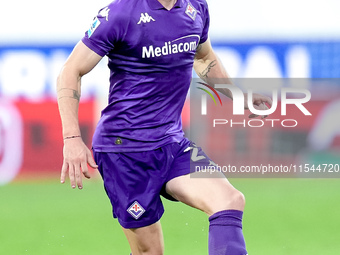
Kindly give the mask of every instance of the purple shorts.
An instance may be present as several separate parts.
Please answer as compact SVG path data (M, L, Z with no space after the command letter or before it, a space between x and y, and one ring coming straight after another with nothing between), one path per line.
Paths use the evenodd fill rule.
M134 152L115 153L99 152L94 151L94 157L101 175L104 181L104 187L113 207L113 215L124 228L137 228L150 225L158 221L164 212L164 208L160 198L160 195L171 200L175 200L165 192L165 186L168 181L176 177L189 174L198 160L200 165L209 165L211 162L209 158L200 148L186 138L179 143L172 143L152 151Z

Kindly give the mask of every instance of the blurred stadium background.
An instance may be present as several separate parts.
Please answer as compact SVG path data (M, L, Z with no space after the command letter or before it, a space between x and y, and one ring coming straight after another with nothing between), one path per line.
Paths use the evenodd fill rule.
M85 190L73 191L66 185L59 185L59 172L62 162L62 144L61 129L56 100L55 81L62 65L76 43L81 38L99 9L110 2L102 0L86 2L77 0L50 2L35 0L2 1L0 9L1 30L0 35L0 254L129 254L128 245L116 221L111 220L110 205L105 196L100 178L92 171L93 179L85 182ZM287 0L283 1L257 0L230 1L208 0L211 17L210 37L213 45L232 78L300 78L302 86L312 92L312 100L307 104L313 115L298 128L288 129L225 129L223 141L228 141L228 159L248 163L270 157L278 162L340 163L340 81L340 2L336 0L299 1ZM340 194L340 173L332 178L281 178L269 179L249 178L231 179L232 183L246 195L247 201L244 229L250 255L278 254L340 254L339 236L340 222L338 217ZM164 201L166 210L162 223L164 227L166 254L207 254L208 222L203 214L180 204ZM83 139L90 147L92 134L101 109L105 105L108 85L108 72L105 58L93 71L83 79L82 96L79 116ZM189 103L187 103L183 115L185 129L189 132ZM202 145L206 151L215 149L216 144L208 141ZM276 86L287 86L283 83Z

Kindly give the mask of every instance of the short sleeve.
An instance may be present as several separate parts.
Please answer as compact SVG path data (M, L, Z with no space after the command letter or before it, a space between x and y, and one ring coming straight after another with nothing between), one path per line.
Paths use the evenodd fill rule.
M122 23L122 21L118 6L120 1L115 1L106 7L101 9L98 13L98 15L94 18L90 28L85 32L85 36L82 38L82 42L88 47L95 52L101 56L107 55L114 47L117 42L121 40L121 35L124 34Z
M203 29L200 41L199 43L201 44L205 42L208 38L208 34L210 22L210 18L209 13L208 6L206 1L203 1L202 6L202 13L203 25Z

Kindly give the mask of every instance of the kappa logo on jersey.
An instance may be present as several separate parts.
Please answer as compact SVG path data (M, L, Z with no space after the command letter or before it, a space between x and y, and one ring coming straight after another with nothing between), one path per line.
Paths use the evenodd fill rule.
M138 219L145 211L145 209L136 201L126 210L136 219Z
M194 20L195 20L197 14L197 10L193 7L191 3L189 2L186 9L185 13L191 18Z
M141 16L139 22L136 24L141 24L141 22L146 23L148 23L152 21L156 21L147 13L141 13Z
M98 15L104 18L105 16L106 20L107 21L108 21L108 17L110 9L107 7L103 8L105 9L100 10L99 14Z
M100 24L101 23L97 17L96 17L93 22L89 30L88 31L88 37L89 39Z

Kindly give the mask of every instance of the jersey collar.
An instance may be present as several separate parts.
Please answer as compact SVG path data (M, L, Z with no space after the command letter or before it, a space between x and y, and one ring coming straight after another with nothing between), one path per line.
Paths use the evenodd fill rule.
M161 9L165 9L161 3L157 0L147 0L149 5L151 9L156 10ZM185 0L177 0L173 8L179 8L183 6L184 5L183 2Z

